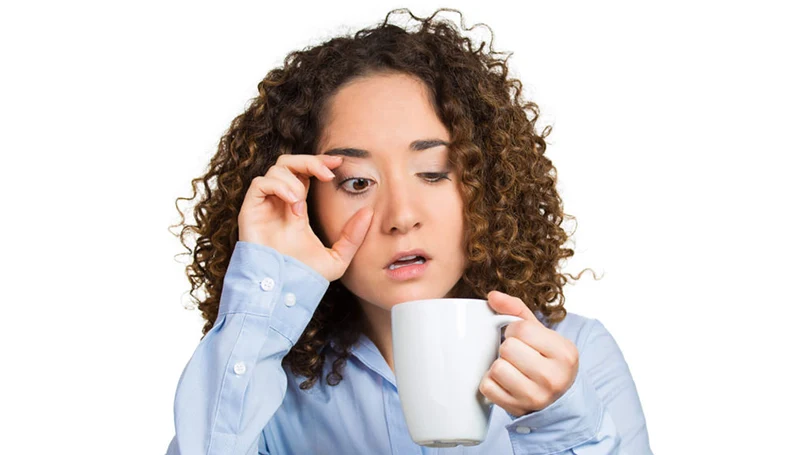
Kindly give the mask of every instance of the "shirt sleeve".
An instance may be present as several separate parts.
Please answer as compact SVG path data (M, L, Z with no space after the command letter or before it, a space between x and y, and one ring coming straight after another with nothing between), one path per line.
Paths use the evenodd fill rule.
M261 433L283 401L287 388L287 378L280 362L301 335L326 291L329 281L305 264L266 246L238 240L226 272L217 318L209 332L203 337L180 376L174 400L175 435L169 445L166 455L210 455L266 453Z
M532 454L599 455L651 454L645 420L635 385L626 362L616 342L600 321L592 320L589 333L580 349L578 374L571 388L556 401L545 409L516 418L509 414L513 421L506 426L515 455Z

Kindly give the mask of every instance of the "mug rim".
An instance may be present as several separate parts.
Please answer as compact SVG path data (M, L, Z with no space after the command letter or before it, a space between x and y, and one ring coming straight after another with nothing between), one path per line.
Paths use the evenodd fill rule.
M482 302L488 304L488 300L484 299L474 298L434 298L430 299L420 299L398 303L391 308L394 310L398 307L403 306L411 306L430 301L440 300L442 302L434 302L434 304L440 304L451 303L455 304L462 303L474 304L478 304Z

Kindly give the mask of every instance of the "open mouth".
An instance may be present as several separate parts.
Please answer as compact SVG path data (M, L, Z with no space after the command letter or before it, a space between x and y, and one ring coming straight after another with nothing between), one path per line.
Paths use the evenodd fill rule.
M388 266L388 270L394 270L402 267L406 267L412 265L424 264L427 260L423 256L415 255L399 259Z

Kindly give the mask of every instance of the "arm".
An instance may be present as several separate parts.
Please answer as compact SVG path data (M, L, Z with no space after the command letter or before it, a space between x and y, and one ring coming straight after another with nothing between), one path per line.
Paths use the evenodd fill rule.
M287 388L287 377L280 363L303 332L329 284L325 278L301 262L264 245L239 241L234 249L224 281L218 316L212 328L200 342L180 377L174 401L175 435L167 450L167 455L193 455L256 454L262 445L261 432L281 404Z
M597 319L589 323L590 330L580 349L580 367L574 383L566 393L555 402L546 408L515 419L507 426L515 454L540 454L595 455L651 454L645 420L636 388L627 364L614 338Z

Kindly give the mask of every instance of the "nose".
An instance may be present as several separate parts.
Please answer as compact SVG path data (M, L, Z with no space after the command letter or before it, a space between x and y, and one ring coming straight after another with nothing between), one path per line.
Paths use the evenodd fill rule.
M381 227L384 234L406 234L412 229L418 229L421 225L421 211L419 208L419 199L415 188L408 188L403 180L394 181L389 181L389 184L382 190L374 212L381 214Z

